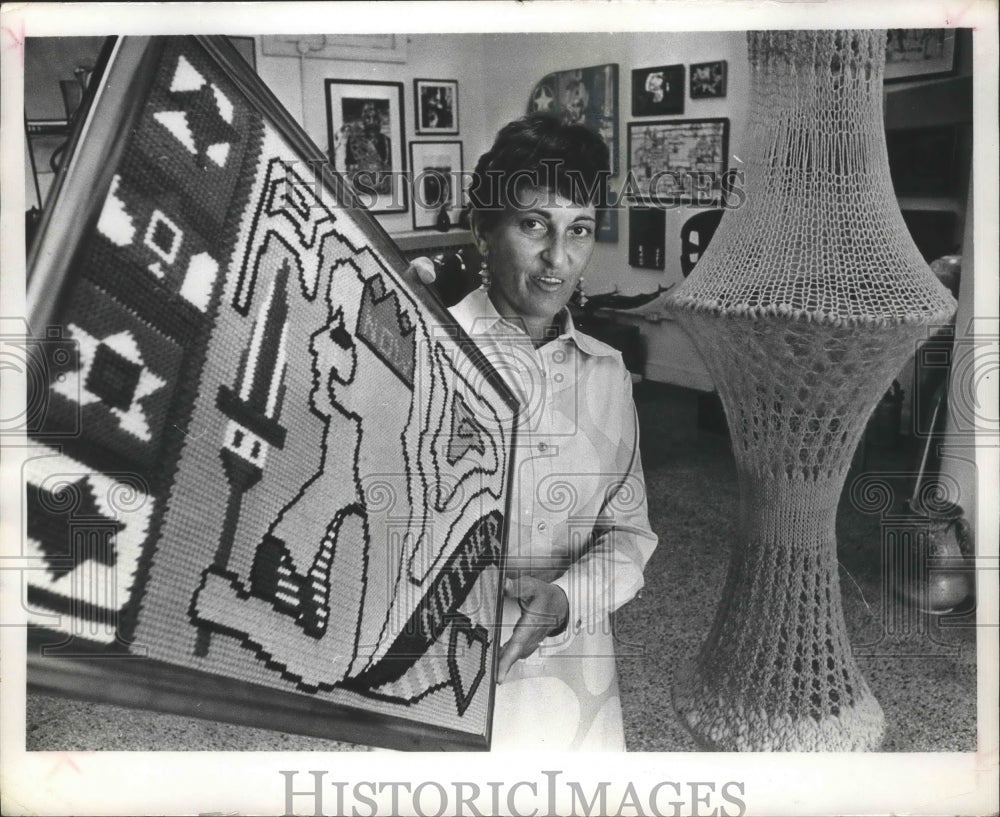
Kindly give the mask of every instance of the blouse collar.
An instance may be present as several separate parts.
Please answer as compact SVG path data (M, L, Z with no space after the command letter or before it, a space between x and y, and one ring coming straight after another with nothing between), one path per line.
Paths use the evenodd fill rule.
M477 288L449 310L451 314L464 331L472 338L484 336L512 336L525 337L526 333L523 328L501 316L484 290ZM616 355L616 351L605 344L577 330L568 309L564 307L557 317L562 325L562 330L556 339L572 341L584 354L600 357Z

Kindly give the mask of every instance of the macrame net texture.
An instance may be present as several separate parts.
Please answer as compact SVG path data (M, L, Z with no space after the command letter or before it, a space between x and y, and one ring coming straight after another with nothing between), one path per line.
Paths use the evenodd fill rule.
M712 630L693 666L678 686L675 702L682 719L705 744L714 749L855 751L877 748L884 730L884 716L854 662L843 618L836 555L835 516L844 481L865 420L926 329L912 324L878 327L808 324L786 319L719 318L702 313L680 313L679 320L703 354L729 419L741 495L740 534L732 553L725 591Z
M743 151L746 199L740 207L727 211L709 249L673 300L682 307L719 313L758 316L790 316L809 322L879 324L895 322L944 323L954 310L954 300L928 269L904 224L890 181L882 118L885 35L883 31L784 31L748 33L751 78L751 102Z
M884 731L884 716L853 661L842 613L836 557L835 513L846 475L869 414L930 325L947 322L956 304L923 261L902 220L889 178L881 110L885 39L881 31L749 32L751 94L743 206L727 211L705 255L667 303L699 349L717 387L729 421L741 490L740 533L733 551L726 590L708 640L678 688L676 708L696 737L713 749L857 750L878 748Z

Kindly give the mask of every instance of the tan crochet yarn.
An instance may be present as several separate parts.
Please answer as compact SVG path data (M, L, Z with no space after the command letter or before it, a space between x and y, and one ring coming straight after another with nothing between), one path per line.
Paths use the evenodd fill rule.
M688 726L707 747L725 750L876 750L884 732L884 716L852 658L841 607L835 532L835 512L852 456L870 413L930 325L947 323L956 305L920 256L904 224L890 182L882 119L885 31L784 31L748 33L751 85L743 207L728 211L703 259L667 303L700 350L716 384L729 421L741 490L740 539L734 546L726 587L710 636L675 692L675 705Z

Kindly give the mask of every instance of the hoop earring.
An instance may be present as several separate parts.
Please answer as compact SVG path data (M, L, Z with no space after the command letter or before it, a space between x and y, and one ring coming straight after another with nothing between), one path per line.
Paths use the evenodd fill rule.
M487 261L485 258L481 261L479 273L481 281L481 285L480 289L485 292L489 291L491 281Z

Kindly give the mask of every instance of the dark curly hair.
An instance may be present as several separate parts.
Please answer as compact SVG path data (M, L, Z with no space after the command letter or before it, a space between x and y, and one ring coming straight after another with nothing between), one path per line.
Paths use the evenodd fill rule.
M579 124L565 124L555 117L547 114L533 114L506 124L498 133L492 148L481 156L475 168L468 193L470 202L464 215L466 220L473 211L485 232L493 228L506 206L516 206L518 190L529 186L559 194L580 205L594 204L599 220L603 208L608 207L608 179L610 175L610 160L608 147L598 134Z

